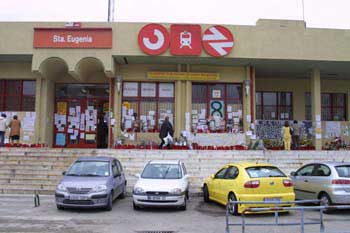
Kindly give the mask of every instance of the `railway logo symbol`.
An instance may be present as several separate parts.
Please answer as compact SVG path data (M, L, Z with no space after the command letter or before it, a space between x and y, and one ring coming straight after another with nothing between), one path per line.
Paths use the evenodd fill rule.
M207 53L212 56L219 57L228 55L231 51L234 45L234 39L232 33L226 28L222 26L217 25L209 28L204 32L202 39L204 48Z
M138 36L138 43L143 52L144 52L150 55L157 55L161 54L165 52L169 46L170 41L169 34L167 31L167 29L163 26L159 24L148 24L141 29Z

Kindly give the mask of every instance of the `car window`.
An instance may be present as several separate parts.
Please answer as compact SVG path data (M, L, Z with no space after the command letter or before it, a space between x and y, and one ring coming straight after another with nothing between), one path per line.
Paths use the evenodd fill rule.
M343 165L339 166L336 166L335 168L337 172L339 177L345 177L350 178L350 165Z
M314 167L314 168L311 175L314 176L329 176L331 172L331 171L328 166L320 164L316 164Z
M110 163L106 161L76 161L70 168L68 172L65 174L68 176L109 176L110 174L110 169L109 165Z
M119 174L120 174L116 161L114 159L112 166L113 177L114 176L115 176Z
M311 176L312 172L314 168L314 164L310 165L307 165L298 170L296 173L297 176Z
M122 166L119 160L116 160L116 163L120 172L124 171L123 170Z
M147 164L143 171L141 175L141 178L150 179L181 179L182 175L181 168L179 164Z
M229 167L225 175L225 179L235 179L238 175L238 171L237 167L230 166L232 167Z
M257 166L255 167L249 167L245 169L250 177L253 178L274 177L286 177L286 175L280 170L276 167L272 166Z
M224 168L222 169L216 173L215 178L216 179L224 179L226 171L227 171L227 168Z

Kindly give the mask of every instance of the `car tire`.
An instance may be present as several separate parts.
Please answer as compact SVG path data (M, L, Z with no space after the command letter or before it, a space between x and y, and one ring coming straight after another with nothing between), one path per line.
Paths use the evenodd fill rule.
M229 205L229 213L232 215L238 215L238 204L232 204L234 205ZM235 195L233 195L235 194L231 192L230 194L229 192L228 198L228 202L233 201L237 201L237 199Z
M126 187L124 184L123 190L119 196L120 199L124 199L126 195Z
M328 206L333 204L332 203L331 199L327 193L321 193L319 197L320 202L321 200L320 205ZM327 214L329 214L333 212L333 211L329 209L325 209L323 212Z
M203 196L204 202L210 202L209 193L209 191L207 185L204 185L203 190Z
M111 192L108 197L108 202L105 209L108 211L111 211L113 207L113 192Z
M181 205L180 210L185 211L187 208L187 199L185 195L184 200L184 202L182 206Z
M140 210L140 207L135 204L135 202L133 202L133 209L136 210Z
M57 209L60 210L64 210L64 207L60 205L56 205Z

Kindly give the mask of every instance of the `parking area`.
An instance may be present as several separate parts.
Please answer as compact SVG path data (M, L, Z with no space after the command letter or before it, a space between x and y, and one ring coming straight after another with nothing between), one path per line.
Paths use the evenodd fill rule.
M4 195L0 195L0 232L49 232L92 233L117 232L123 233L166 232L191 233L199 232L212 233L225 233L225 208L214 203L204 203L200 197L192 197L188 203L188 207L186 211L171 209L146 209L134 211L132 207L132 201L130 197L122 200L116 200L112 211L108 212L101 210L68 210L60 211L56 209L53 196L40 196L41 203L40 207L34 208L33 196ZM334 232L339 233L350 232L350 210L343 210L324 216L325 220L326 232ZM300 232L298 226L278 227L248 227L245 232L266 232L270 233L289 232ZM252 215L247 218L249 222L273 221L273 214L264 215ZM297 221L301 216L297 213L286 213L282 214L281 221ZM317 220L319 216L318 211L311 211L306 214L306 220ZM306 226L305 231L309 233L319 232L319 226ZM240 222L241 218L232 216L230 221L236 222ZM231 232L241 232L240 227L231 228Z

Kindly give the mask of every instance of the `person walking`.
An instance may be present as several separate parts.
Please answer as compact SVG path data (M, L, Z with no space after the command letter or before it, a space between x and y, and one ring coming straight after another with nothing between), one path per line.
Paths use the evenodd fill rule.
M163 149L162 148L165 143L164 138L168 136L168 132L172 138L174 133L173 128L170 122L169 123L169 118L170 117L166 116L164 121L162 125L160 130L159 137L161 140L161 144L159 145L159 149ZM167 148L170 149L170 144L168 141L167 146Z
M3 147L4 145L5 139L5 135L7 126L6 119L6 114L2 113L0 119L0 147Z
M284 145L284 149L288 151L291 149L291 134L292 136L291 131L292 131L290 126L289 125L288 121L285 121L285 123L283 127L282 128L283 137Z
M9 126L11 130L10 129L10 134L11 144L16 144L14 145L18 146L20 137L20 133L21 123L18 119L17 115L14 115L12 120L10 122Z

